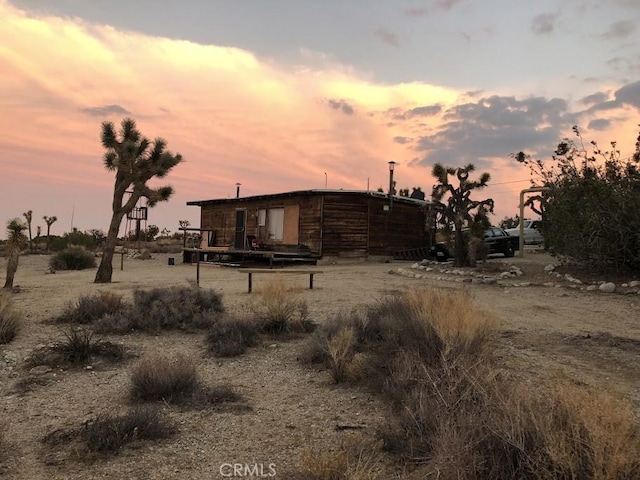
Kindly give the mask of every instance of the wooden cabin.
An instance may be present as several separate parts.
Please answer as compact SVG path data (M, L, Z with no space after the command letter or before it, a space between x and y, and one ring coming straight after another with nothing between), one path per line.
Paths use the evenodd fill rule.
M280 255L310 256L317 258L328 256L349 257L392 256L396 251L429 246L430 227L427 223L429 203L418 199L395 196L391 197L384 193L364 191L320 190L307 190L256 196L186 202L191 206L199 206L201 210L202 252L276 252Z

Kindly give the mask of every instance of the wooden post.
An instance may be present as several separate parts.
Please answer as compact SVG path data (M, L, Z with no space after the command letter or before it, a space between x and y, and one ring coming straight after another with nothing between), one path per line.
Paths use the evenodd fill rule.
M252 272L248 272L248 293L251 293L252 289Z
M312 289L313 289L313 280L314 274L312 273L310 273L310 279L309 288Z
M121 271L123 271L124 261L124 251L122 251L121 253L120 251L121 257Z
M199 286L200 278L200 253L198 249L196 249L196 267L197 265L196 274L196 285Z

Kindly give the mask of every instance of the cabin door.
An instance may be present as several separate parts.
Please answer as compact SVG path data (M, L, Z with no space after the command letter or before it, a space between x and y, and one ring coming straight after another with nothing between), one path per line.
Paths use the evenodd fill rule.
M234 248L240 250L246 249L245 243L246 239L246 210L237 210L236 213L235 236L234 244Z

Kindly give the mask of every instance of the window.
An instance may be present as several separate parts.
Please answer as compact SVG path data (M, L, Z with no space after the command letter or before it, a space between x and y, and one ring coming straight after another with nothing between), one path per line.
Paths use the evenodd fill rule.
M266 228L266 209L259 209L257 218L258 220L258 239L261 240L265 240L267 239Z
M283 240L284 228L284 208L275 208L267 210L267 217L268 239L271 240Z

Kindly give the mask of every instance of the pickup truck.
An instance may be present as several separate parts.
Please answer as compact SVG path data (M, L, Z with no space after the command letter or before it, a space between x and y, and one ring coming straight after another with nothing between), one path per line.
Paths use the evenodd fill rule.
M544 243L544 238L540 230L541 224L541 220L523 220L524 230L524 243L528 245L532 244L537 245ZM505 230L508 234L514 236L519 237L520 233L520 227Z

